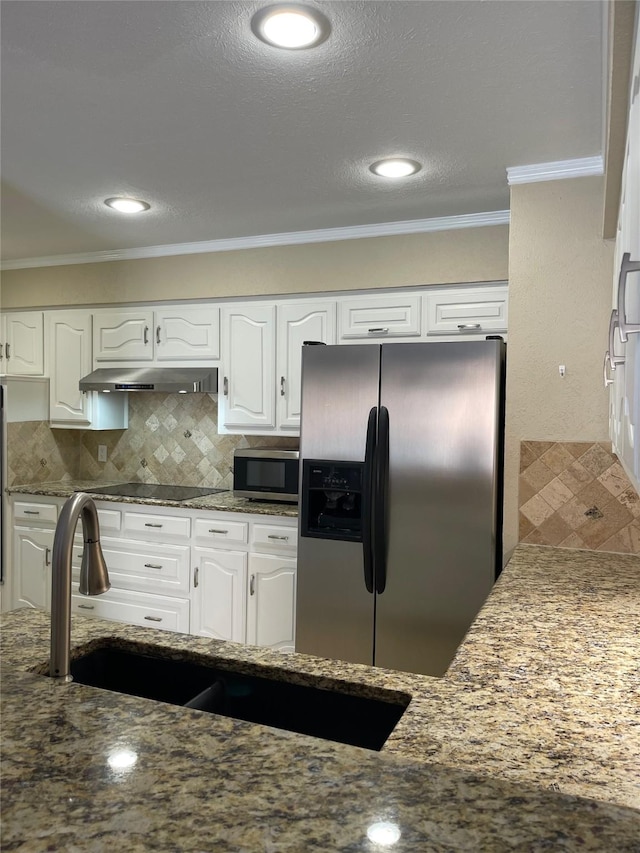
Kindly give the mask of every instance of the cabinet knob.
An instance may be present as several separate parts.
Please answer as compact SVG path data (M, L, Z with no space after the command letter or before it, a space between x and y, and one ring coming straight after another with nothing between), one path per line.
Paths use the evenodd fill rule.
M274 540L287 541L288 543L289 537L290 536L286 535L281 535L269 534L267 538L270 539Z
M145 526L151 528L162 528L164 524L158 523L145 523Z
M79 604L77 609L94 610L94 605L84 604Z
M284 397L285 395L285 377L281 375L280 382L280 395Z
M7 360L9 360L11 356L10 355L10 345L11 344L7 343L5 345L5 356Z
M161 328L159 324L156 328L156 343L159 345L161 342Z
M224 376L223 381L223 394L224 396L228 396L229 392L229 384L228 377Z
M23 512L26 515L36 515L36 516L40 514L39 511L25 509Z
M255 593L255 574L250 575L250 594L252 597Z
M477 330L481 329L481 324L477 323L473 324L458 324L457 328L461 331L470 330Z
M368 328L368 330L367 330L369 334L386 334L390 331L388 327L374 327L372 328Z
M199 584L199 567L195 567L194 572L194 580L193 584L194 588L197 588Z
M144 619L148 621L157 622L162 622L162 618L161 617L151 616L145 616Z
M51 550L48 546L45 550L45 566L48 566L47 567L51 565Z
M145 562L144 567L154 569L160 570L163 568L162 564L158 564L146 563Z

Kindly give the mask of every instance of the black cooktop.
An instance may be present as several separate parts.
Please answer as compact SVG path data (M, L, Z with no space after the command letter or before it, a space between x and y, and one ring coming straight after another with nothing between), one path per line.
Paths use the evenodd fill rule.
M185 501L204 496L227 492L227 489L203 487L177 486L162 484L153 484L133 482L129 483L84 489L92 494L98 494L136 498L145 498L176 501Z

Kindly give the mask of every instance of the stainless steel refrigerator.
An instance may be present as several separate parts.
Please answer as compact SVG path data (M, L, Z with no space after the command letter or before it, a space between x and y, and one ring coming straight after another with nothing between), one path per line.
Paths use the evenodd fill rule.
M296 652L437 676L444 674L464 636L491 589L501 567L502 490L505 344L500 338L474 341L302 347L302 410L300 452L301 482L296 621Z

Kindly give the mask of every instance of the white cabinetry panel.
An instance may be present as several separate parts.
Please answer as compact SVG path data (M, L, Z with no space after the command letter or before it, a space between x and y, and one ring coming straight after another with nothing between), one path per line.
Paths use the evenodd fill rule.
M224 374L222 392L219 396L219 416L224 427L236 429L240 427L258 428L270 431L275 428L275 404L274 389L275 367L275 305L260 305L225 306L222 311L223 353Z
M300 430L301 399L301 352L304 341L320 341L330 345L336 343L336 302L316 302L306 301L285 303L277 307L277 374L278 378L277 399L277 422L280 429Z
M3 319L4 338L3 342L3 370L10 375L44 375L44 316L42 312L17 312L7 314Z
M94 319L93 357L95 362L122 361L151 361L153 357L153 347L151 333L153 322L153 312L140 309L135 311L97 312Z
M467 335L503 332L507 330L507 287L493 288L489 287L464 290L453 288L434 291L425 295L425 326L428 335Z
M216 360L220 358L220 348L219 327L220 321L218 308L203 305L196 308L187 308L181 306L159 309L154 313L155 331L155 357L158 362L171 361Z
M286 557L257 554L249 554L249 593L247 613L247 643L273 648L282 651L291 652L295 651L295 601L296 561L294 557Z
M193 548L193 555L193 600L191 633L196 635L245 643L246 626L245 619L246 606L247 553L232 551L220 551L204 548Z
M140 626L184 633L189 633L190 608L188 599L172 598L168 596L154 595L113 588L101 596L84 596L79 593L78 586L75 582L72 586L72 612Z
M52 529L31 529L15 527L13 541L13 564L14 568L13 587L13 608L26 607L49 609L51 597L51 562L54 534Z
M420 335L421 328L420 296L414 293L399 293L391 295L373 296L369 295L345 298L340 298L338 303L339 317L339 334L341 342L352 339L365 339L376 341L397 337L414 337Z

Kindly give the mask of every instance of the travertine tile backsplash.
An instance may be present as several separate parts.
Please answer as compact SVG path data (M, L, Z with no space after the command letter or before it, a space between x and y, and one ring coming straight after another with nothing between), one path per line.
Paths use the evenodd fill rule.
M519 496L520 541L525 543L628 553L640 553L640 499L608 443L523 441L521 445Z
M46 421L8 424L8 484L42 482L65 479L90 479L98 481L132 481L232 488L233 453L235 448L253 446L298 447L298 438L272 438L261 436L218 435L217 430L217 401L208 394L183 395L148 393L129 394L129 428L125 430L102 431L50 429ZM97 461L97 444L106 445L108 462L102 464Z

